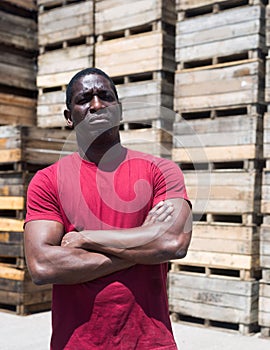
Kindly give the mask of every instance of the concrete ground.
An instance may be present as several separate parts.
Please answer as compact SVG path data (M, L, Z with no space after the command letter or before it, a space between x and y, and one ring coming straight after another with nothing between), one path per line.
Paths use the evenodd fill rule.
M270 350L270 339L261 339L259 333L254 335L244 336L237 333L221 331L198 326L186 325L177 323L173 323L173 329L179 350L266 350ZM50 326L50 312L46 312L28 316L18 316L8 313L0 312L0 350L49 350Z

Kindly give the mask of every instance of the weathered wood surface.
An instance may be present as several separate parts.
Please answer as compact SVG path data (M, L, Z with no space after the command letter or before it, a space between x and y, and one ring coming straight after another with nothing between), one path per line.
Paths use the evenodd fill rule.
M263 123L261 115L239 115L235 116L231 116L212 118L203 118L187 120L182 118L179 122L175 122L173 130L174 134L173 142L175 148L184 148L187 152L189 148L200 147L205 149L209 147L230 146L251 145L257 147L261 157L262 157L262 123Z
M247 171L239 169L234 171L235 170L227 169L229 170L217 171L185 171L184 174L187 191L190 199L193 204L193 208L194 212L199 213L205 212L215 214L225 214L240 215L244 213L250 213L259 212L260 206L258 188L260 184L259 174L254 170Z
M87 68L93 65L93 45L80 45L72 47L68 47L64 49L55 50L47 52L43 54L38 56L38 63L37 86L39 87L46 88L67 85L70 80L76 73L82 69Z
M252 159L256 159L257 153L257 145L235 145L233 146L227 146L211 147L203 148L202 146L198 147L188 148L187 150L183 148L172 148L172 159L177 162L186 163L191 163L195 164L197 163L220 162L226 162L248 160Z
M31 18L24 17L13 14L0 10L0 41L1 45L14 46L22 50L31 51L37 51L37 24L35 20Z
M266 281L262 280L260 281L259 298L259 317L258 315L259 321L259 325L265 327L270 327L270 281Z
M176 71L175 78L175 88L174 109L178 112L186 112L197 111L212 108L235 106L239 105L259 103L264 101L264 92L260 86L264 75L264 70L261 59L250 59L246 60L214 65L201 68L187 69Z
M266 29L265 33L266 37L266 45L269 49L270 45L270 6L269 3L266 7Z
M22 172L9 171L5 170L0 172L0 196L23 196L24 194L24 184L25 180Z
M210 7L210 9L212 9L214 5L218 5L227 4L226 8L238 6L238 5L241 0L212 0L176 0L176 10L178 11L182 11L193 10L199 8ZM248 0L248 4L252 5L256 5L261 3L261 0ZM221 6L217 8L221 10L222 10L222 6Z
M23 233L21 232L0 232L0 257L0 261L2 260L1 258L3 257L7 257L11 258L24 257L24 244Z
M260 230L260 261L261 267L265 269L265 268L268 269L270 268L270 225L264 224L262 224Z
M148 121L160 119L167 120L171 130L175 118L174 113L167 113L173 109L173 85L164 79L156 79L149 81L133 82L117 85L118 94L123 106L123 120L127 122L133 122Z
M6 124L15 125L13 124L22 125L34 125L36 121L36 99L25 97L19 96L15 94L5 93L0 93L0 125Z
M185 315L223 322L249 324L256 323L258 315L258 295L259 281L242 281L227 277L220 278L208 277L184 273L177 273L169 272L169 301L170 311L174 312L178 312Z
M0 67L0 83L12 87L35 91L36 89L36 70L34 56L29 57L25 56L19 51L12 51L6 46L1 46Z
M124 131L120 131L120 136L122 144L127 148L147 153L158 156L169 158L171 157L171 145L170 138L171 140L171 135L161 130L148 128L149 129L128 130Z
M1 2L5 4L9 4L14 6L16 7L23 8L30 11L36 11L37 9L37 5L35 0L1 0Z
M259 255L259 234L256 226L242 226L234 224L207 224L196 222L198 223L194 223L191 243L189 249L190 252L200 253L201 252L215 253L217 258L220 254L231 254L237 256L251 256L258 261ZM231 265L226 267L230 270ZM183 259L183 264L185 264L185 259ZM239 270L242 267L238 266Z
M95 64L113 77L148 72L163 70L167 71L174 72L175 68L174 53L174 37L160 30L156 30L140 34L132 35L128 37L99 42L95 45Z
M269 103L270 101L270 57L268 56L267 55L265 62L266 66L265 83L265 101ZM269 16L270 14L270 9L269 11ZM270 27L269 30L270 32Z
M264 31L263 20L265 16L264 6L244 6L229 10L223 11L217 14L208 14L192 18L188 18L183 21L178 21L176 28L176 62L185 62L201 60L209 58L232 55L259 49L266 52L266 47L264 43Z
M96 34L108 33L139 26L159 20L175 25L176 19L176 14L174 6L174 1L170 0L138 0L130 2L123 0L97 0L95 3L95 26Z
M24 220L10 218L6 218L0 217L0 231L14 232L23 232L23 228Z
M37 105L37 126L43 128L47 128L62 127L66 126L66 121L63 113L66 108L65 101L65 91L56 91L43 93L39 93Z
M262 196L261 203L261 212L264 214L270 214L270 169L264 169L262 175L262 179L261 198Z
M89 0L73 4L68 4L64 6L39 13L38 20L38 35L39 45L44 46L51 44L67 41L93 35L93 0Z

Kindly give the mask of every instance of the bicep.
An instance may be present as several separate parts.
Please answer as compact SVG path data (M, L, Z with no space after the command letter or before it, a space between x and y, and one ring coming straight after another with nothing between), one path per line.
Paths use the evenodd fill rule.
M34 220L26 223L24 232L24 236L26 255L30 257L40 253L45 249L50 246L60 246L62 238L64 234L64 227L60 222L47 220Z

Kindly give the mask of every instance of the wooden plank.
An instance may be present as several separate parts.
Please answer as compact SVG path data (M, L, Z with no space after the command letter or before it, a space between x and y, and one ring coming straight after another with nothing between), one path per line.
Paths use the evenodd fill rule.
M24 208L24 197L8 196L0 196L0 209L20 210L23 210Z
M173 262L186 265L197 266L205 266L215 268L221 268L237 270L242 269L249 270L253 268L259 268L259 256L244 255L223 253L216 254L216 252L205 252L193 251L189 250L185 258L180 260L173 260Z
M239 0L189 0L176 0L176 10L179 11L195 10L194 9L209 7L212 8L212 6L217 4L218 5L224 3L226 3L227 6L225 8L237 6L239 6ZM257 4L261 1L259 0L249 0L248 3L252 5ZM222 10L222 7L218 9Z
M270 101L270 57L268 56L267 55L265 63L266 65L265 83L265 101L269 103ZM270 9L269 11L269 16L270 14ZM270 32L270 27L269 30ZM270 34L269 35L270 37Z
M247 159L255 159L257 154L255 145L242 145L238 146L229 146L209 147L205 148L201 147L185 148L172 148L172 159L177 162L188 163L199 163L206 162L204 163L212 162L235 161L239 160L241 161Z
M84 37L93 35L93 0L89 0L74 4L70 4L57 8L42 12L39 12L38 21L38 29L39 45L46 45Z
M11 45L23 50L29 51L33 51L37 50L37 24L35 20L29 16L29 18L13 14L0 10L0 19L1 17L0 26L0 43L3 45Z
M35 0L2 0L2 2L7 4L11 4L20 8L23 8L30 11L36 11L37 9L37 5Z
M39 68L37 76L37 86L45 88L48 87L62 86L68 84L73 75L82 69L92 66L93 62L93 45L80 45L78 46L70 47L63 49L51 51L39 56L38 61L38 66Z
M224 322L250 324L257 321L258 311L258 291L259 283L256 281L242 281L231 278L216 278L177 273L169 273L169 298L170 310L195 317Z
M137 0L129 3L124 1L114 0L99 0L95 2L95 25L96 33L99 34L108 33L140 26L160 20L175 26L176 16L174 1L170 0L165 2L164 0Z
M37 126L42 128L46 128L63 127L66 125L66 121L64 117L63 112L66 108L65 103L65 91L52 91L54 92L40 93L38 97L37 110Z
M24 220L15 219L7 218L0 217L0 231L2 231L7 232L5 231L12 232L23 232L23 230Z
M266 327L270 327L270 311L269 313L270 307L270 285L269 281L265 281L261 280L260 282L259 297L259 325L262 326Z
M128 75L145 72L164 70L173 72L175 70L175 66L173 52L167 54L167 61L166 56L165 47L173 47L174 41L173 37L159 30L154 31L141 34L133 35L129 37L99 42L95 46L95 60L96 65L108 73L111 77Z
M179 112L187 112L212 108L224 107L256 103L262 102L261 93L259 86L262 78L261 68L261 60L254 60L249 60L245 63L236 63L232 65L222 65L208 66L208 68L177 71L175 77L175 98L174 100L175 110ZM231 97L233 93L233 100Z
M19 162L22 160L22 156L21 149L8 149L6 150L0 150L0 164L6 163L10 163Z

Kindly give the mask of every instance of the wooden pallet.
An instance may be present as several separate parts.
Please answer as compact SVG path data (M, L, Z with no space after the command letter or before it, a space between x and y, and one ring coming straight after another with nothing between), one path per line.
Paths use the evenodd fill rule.
M47 1L47 5L59 5L62 7L52 7L47 10L42 5L46 5L46 2L39 1L38 26L38 35L39 45L44 46L48 46L65 41L75 40L84 37L92 36L94 34L93 21L93 0L89 0L87 1L78 1L70 3L62 1L52 1Z
M12 267L0 266L0 310L12 311L16 313L21 315L36 312L42 311L46 311L50 309L52 297L51 292L51 285L36 286L32 283L29 275L26 270L22 270Z
M266 41L266 45L269 50L270 44L270 7L269 3L266 7L266 11L265 26L266 26L265 31L266 39L265 37Z
M64 48L46 52L38 56L38 62L37 86L44 89L45 88L60 87L68 84L73 75L82 69L87 68L93 65L93 44L83 44Z
M264 26L265 10L264 6L258 5L256 6L247 6L239 7L224 11L222 11L218 14L214 13L178 21L176 28L176 62L181 63L182 68L188 67L188 64L193 67L199 66L203 64L203 60L213 59L213 64L218 63L225 62L233 59L229 56L235 55L244 54L251 50L255 51L258 50L266 54L267 51L264 38Z
M260 280L259 299L259 313L258 317L259 321L259 325L261 326L261 335L264 337L270 337L270 285L270 280L266 281L264 280Z
M235 324L241 333L246 334L250 332L251 328L257 324L258 316L258 297L259 281L243 281L228 277L207 277L193 274L178 272L169 272L169 307L171 312L178 314L211 321L223 322L227 324Z
M2 0L1 3L5 5L10 5L16 7L14 8L24 9L30 12L31 11L36 12L37 8L37 5L35 0Z
M37 51L37 24L34 18L24 16L20 16L17 12L16 14L7 12L1 8L0 11L1 22L0 29L0 41L1 45L13 46L21 50L32 52Z
M261 212L264 214L270 214L270 169L265 169L263 170L262 183L262 193L261 208Z
M266 65L265 83L265 100L268 104L270 101L270 57L268 56L267 55L265 63ZM268 107L268 113L270 112ZM270 14L270 9L269 11L269 16ZM269 29L270 31L270 28Z
M245 104L250 105L264 102L264 94L263 90L260 86L264 78L264 73L263 62L259 59L247 59L249 60L237 61L198 68L180 70L176 71L175 78L175 88L174 109L178 112L182 113L187 112L193 112L220 108L239 107Z
M114 32L114 33L131 27L135 28L139 28L144 25L159 20L172 25L175 25L176 19L175 5L173 0L165 0L150 1L146 0L140 1L138 0L130 2L113 0L115 1L107 0L99 0L95 2L95 31L97 35L101 34Z
M265 223L261 225L260 238L260 263L262 268L266 269L270 269L270 237L269 239L270 233L270 225ZM269 215L267 215L268 217L268 222L269 220Z
M121 38L110 40L100 41L95 44L95 65L102 68L108 74L112 77L122 76L163 70L171 72L175 72L174 47L174 36L165 32L162 28L156 28L158 29L138 34L127 33L128 36Z
M201 16L202 14L213 13L217 13L221 11L233 8L241 7L247 5L253 5L265 4L268 0L176 0L176 10L182 13L182 16L189 17Z

